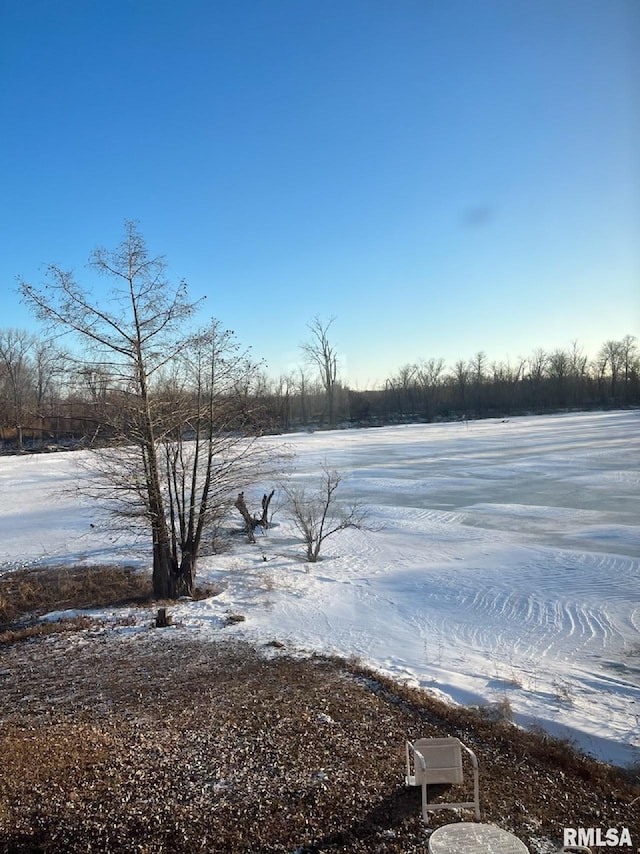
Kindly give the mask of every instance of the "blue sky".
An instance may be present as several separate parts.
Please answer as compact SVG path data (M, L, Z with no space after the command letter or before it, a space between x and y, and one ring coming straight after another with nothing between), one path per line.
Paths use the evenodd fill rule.
M274 376L300 363L307 323L316 315L337 317L331 329L345 381L361 388L380 383L404 363L434 356L451 363L484 350L493 361L579 343L592 355L604 340L640 333L640 6L636 0L158 0L0 0L1 327L37 328L14 293L17 276L41 282L45 263L55 263L99 289L84 264L94 246L118 244L126 218L137 220L152 252L167 255L171 277L187 279L193 298L208 295L201 320L214 315L266 360Z

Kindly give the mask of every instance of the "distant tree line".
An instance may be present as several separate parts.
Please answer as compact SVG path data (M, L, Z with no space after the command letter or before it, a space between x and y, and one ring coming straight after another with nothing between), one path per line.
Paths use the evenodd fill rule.
M302 428L319 428L502 417L520 414L640 406L640 353L634 335L604 342L595 357L589 358L578 344L548 352L541 349L514 361L490 362L483 351L448 368L442 358L431 358L404 365L386 380L382 388L362 391L351 389L338 378L335 349L328 341L329 326L316 317L309 327L313 337L301 349L306 358L297 370L273 378L257 364L232 388L237 422L257 433L287 432ZM6 451L104 441L115 431L104 413L124 412L125 392L114 382L107 369L93 370L52 341L19 329L0 329L0 448ZM170 398L169 379L164 377Z
M311 427L356 426L488 418L530 413L537 414L562 411L640 406L640 353L634 336L626 335L620 340L607 340L592 359L574 341L569 348L549 351L538 349L530 356L507 362L490 362L483 350L468 360L459 360L449 368L441 358L431 358L406 364L386 380L383 388L361 391L351 389L337 377L335 361L331 361L332 373L325 366L317 379L302 366L292 373L271 380L264 374L257 390L268 429L277 432ZM318 345L314 358L308 361L317 366L323 352L327 362L335 359L335 349L327 345L328 325L316 318L309 326ZM330 386L326 379L330 374L333 378ZM307 352L309 345L303 345L303 353Z
M403 366L397 373L386 381L384 390L375 396L364 392L364 400L370 401L371 411L386 420L422 420L427 421L466 418L482 418L527 413L545 413L570 409L621 408L640 405L640 357L634 336L626 335L622 340L606 340L594 358L589 358L575 341L568 349L556 349L549 352L539 349L530 356L511 361L490 362L482 350L470 359L457 361L452 368L447 369L442 359L430 359Z

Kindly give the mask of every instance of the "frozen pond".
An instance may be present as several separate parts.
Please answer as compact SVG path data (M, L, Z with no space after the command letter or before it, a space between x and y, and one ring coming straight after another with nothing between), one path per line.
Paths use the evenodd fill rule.
M296 648L358 656L378 669L457 702L479 704L508 701L519 724L537 725L573 738L594 755L622 764L632 760L640 744L640 412L616 412L517 418L503 421L407 426L266 438L265 442L296 447L295 478L311 483L324 461L343 472L342 499L360 499L368 506L372 531L345 531L326 543L323 561L307 565L284 506L276 504L275 527L254 546L242 543L232 552L202 560L201 573L224 585L224 594L207 602L175 606L187 631L217 631L228 610L243 612L247 621L225 631L262 642L277 638ZM94 512L62 489L74 479L74 455L0 459L0 482L10 499L0 511L0 560L6 566L38 559L148 559L141 542L117 536Z

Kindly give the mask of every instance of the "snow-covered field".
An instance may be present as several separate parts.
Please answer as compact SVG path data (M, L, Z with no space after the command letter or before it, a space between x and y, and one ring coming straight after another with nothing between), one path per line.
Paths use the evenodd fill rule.
M594 756L623 765L638 758L640 741L640 411L517 418L503 421L408 426L272 437L263 441L295 447L295 478L312 483L323 461L343 472L342 498L363 500L368 506L372 531L346 531L327 541L321 562L306 564L301 543L276 493L274 527L253 546L238 537L232 552L202 559L200 574L224 587L220 596L195 603L178 603L172 610L178 631L222 632L260 643L278 638L290 648L356 656L395 678L425 687L443 698L466 704L510 703L516 722L571 737ZM0 571L24 564L73 560L147 562L146 544L135 538L115 534L90 505L65 489L82 475L76 466L79 454L0 458ZM222 629L228 612L244 614L246 621ZM259 495L272 484L260 483Z

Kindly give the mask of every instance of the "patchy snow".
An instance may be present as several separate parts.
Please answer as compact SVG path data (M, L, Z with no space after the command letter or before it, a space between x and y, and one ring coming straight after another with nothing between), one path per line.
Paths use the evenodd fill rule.
M232 552L202 559L199 576L222 587L220 596L199 602L179 602L170 609L178 631L221 632L260 643L279 639L291 650L320 651L358 657L388 675L428 689L443 698L468 705L509 700L516 722L572 738L594 756L623 765L636 759L640 741L640 412L618 412L518 418L502 421L406 426L264 438L265 443L293 445L297 455L294 478L312 484L323 461L343 471L342 498L363 500L368 506L372 531L344 531L326 542L321 562L309 564L284 507L275 510L274 527L253 546L239 540ZM0 511L0 570L27 563L68 561L146 563L145 542L115 533L94 507L68 489L87 473L75 463L83 453L0 459L0 482L5 500ZM247 621L222 628L229 613L242 613ZM256 484L256 498L272 484Z

